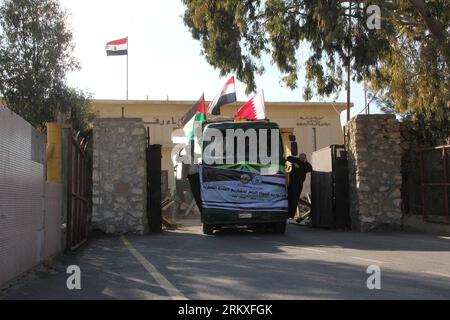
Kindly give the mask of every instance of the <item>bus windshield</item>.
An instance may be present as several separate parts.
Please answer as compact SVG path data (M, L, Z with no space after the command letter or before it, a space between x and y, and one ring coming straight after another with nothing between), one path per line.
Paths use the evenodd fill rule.
M247 169L250 171L259 171L259 167L277 163L280 167L279 171L284 172L285 158L284 160L283 144L280 132L278 126L248 126L244 127L239 125L233 126L228 125L227 127L222 127L218 126L214 128L206 127L203 135L204 139L203 144L203 163L210 165L234 169Z

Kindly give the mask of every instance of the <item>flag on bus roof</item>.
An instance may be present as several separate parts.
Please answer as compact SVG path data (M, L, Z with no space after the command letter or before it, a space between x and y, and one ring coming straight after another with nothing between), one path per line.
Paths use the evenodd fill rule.
M123 55L127 55L128 53L128 38L122 38L124 39L120 39L108 42L106 45L106 50L107 56Z
M204 93L200 98L188 112L180 119L178 123L179 127L183 127L183 130L188 140L194 140L196 130L202 122L206 121L206 106L204 98Z
M261 120L266 119L265 109L264 96L262 91L259 92L246 103L238 110L234 116L234 118L237 118L251 120Z
M235 82L234 76L232 76L226 83L223 88L221 92L216 95L216 96L211 102L208 107L208 113L214 115L220 115L220 107L223 105L234 102L236 101Z

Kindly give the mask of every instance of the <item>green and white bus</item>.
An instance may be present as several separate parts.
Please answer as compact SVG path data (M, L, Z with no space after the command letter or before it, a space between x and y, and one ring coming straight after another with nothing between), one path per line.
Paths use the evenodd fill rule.
M285 233L288 212L287 179L283 142L279 127L276 123L268 121L227 121L207 122L203 127L202 158L197 171L189 176L191 187L198 206L201 212L201 218L203 225L203 234L213 234L214 230L229 227L243 226L255 228L262 227L270 227L275 233ZM295 151L297 147L295 141L291 141L291 149Z

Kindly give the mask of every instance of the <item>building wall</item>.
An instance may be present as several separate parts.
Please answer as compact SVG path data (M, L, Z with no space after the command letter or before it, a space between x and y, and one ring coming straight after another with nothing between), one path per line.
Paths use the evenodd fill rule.
M142 234L146 232L148 228L146 208L146 166L145 151L146 143L145 128L141 119L131 118L123 119L119 118L107 119L95 119L93 135L93 212L92 217L93 229L98 229L108 233L133 233Z
M315 103L289 102L266 102L267 116L270 120L278 123L282 129L292 129L297 138L299 145L299 152L305 152L310 160L312 152L332 144L343 144L343 138L340 120L340 112L345 109L345 104ZM163 170L168 170L169 174L168 187L173 191L175 187L175 178L173 172L174 166L169 155L173 147L171 136L172 132L176 129L178 120L191 108L195 101L127 101L93 100L93 108L99 118L122 117L122 107L124 117L137 117L143 119L145 126L149 128L151 144L161 144L163 156L162 162ZM222 107L222 117L231 118L237 108L233 103ZM308 176L303 192L309 192L310 180ZM238 107L245 102L237 102ZM316 133L316 138L314 144L314 129Z
M42 259L55 256L61 252L63 247L62 230L62 216L61 212L62 204L62 195L63 189L61 184L49 183L45 183L44 204L45 215L44 224L44 247L42 251Z
M61 185L54 185L45 183L45 136L36 131L31 125L5 107L0 106L0 287L17 276L35 266L44 260L60 252L61 246L61 209L60 205L62 194Z

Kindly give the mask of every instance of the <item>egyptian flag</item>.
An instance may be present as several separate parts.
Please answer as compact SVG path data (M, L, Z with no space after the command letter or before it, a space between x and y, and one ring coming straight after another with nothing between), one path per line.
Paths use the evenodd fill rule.
M197 129L202 123L202 122L206 121L206 106L204 98L204 93L194 106L179 120L178 125L179 127L183 127L183 130L188 140L194 140L195 134Z
M208 107L208 113L214 115L220 115L220 107L223 105L237 101L236 100L235 83L234 76L232 76L226 83L221 92L218 94L216 96L211 102Z
M262 91L259 92L252 98L240 108L234 116L234 118L244 119L251 120L261 120L266 119L265 109L264 96Z
M106 44L106 48L107 56L126 55L128 54L128 38L124 38L122 39L116 40L109 42Z

